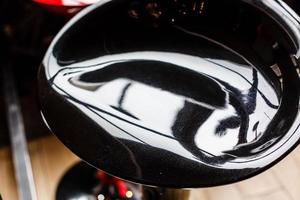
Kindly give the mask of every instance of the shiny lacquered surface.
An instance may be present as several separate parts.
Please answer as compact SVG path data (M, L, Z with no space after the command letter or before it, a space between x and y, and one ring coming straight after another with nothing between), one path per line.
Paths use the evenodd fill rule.
M31 0L35 3L39 5L49 11L53 13L60 14L70 17L75 15L77 13L82 9L97 2L99 2L99 0Z
M83 162L79 162L67 171L62 178L57 188L56 196L56 200L71 200L78 199L95 200L99 199L122 200L140 200L142 197L141 190L141 186L127 182L114 178L108 176L94 168Z
M43 116L49 127L67 147L89 163L111 174L128 180L151 185L178 187L202 187L223 184L240 180L254 175L266 169L288 153L298 143L299 137L299 80L297 60L299 43L296 14L288 12L285 4L277 4L273 0L263 6L261 0L250 4L240 1L205 1L188 4L170 1L132 1L116 0L102 2L84 11L72 20L58 35L49 49L39 73L40 99ZM280 18L284 14L287 19Z
M35 2L41 4L56 6L85 6L90 5L94 3L98 2L98 0L78 0L80 1L76 0L32 0Z

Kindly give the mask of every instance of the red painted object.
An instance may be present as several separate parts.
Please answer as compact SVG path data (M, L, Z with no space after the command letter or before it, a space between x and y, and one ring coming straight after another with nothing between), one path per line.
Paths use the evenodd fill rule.
M77 6L85 6L90 5L99 1L100 0L32 0L35 2L41 4L55 6L72 6L70 7Z
M98 2L100 0L31 0L34 2L45 8L51 12L67 15L73 15L75 14L83 8L94 3Z
M102 171L99 170L96 175L100 182L104 185L116 187L115 188L120 199L121 198L126 198L126 194L128 191L128 189L124 181L121 180L117 178L107 175Z
M124 198L128 197L126 195L128 191L128 189L124 181L120 180L121 179L114 178L114 185L117 191L120 198Z

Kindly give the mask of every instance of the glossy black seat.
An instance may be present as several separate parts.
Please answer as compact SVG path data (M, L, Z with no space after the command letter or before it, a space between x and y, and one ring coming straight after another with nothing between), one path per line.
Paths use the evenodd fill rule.
M299 38L300 34L299 17L282 1L237 0L167 1L107 0L88 8L72 19L58 35L48 50L39 73L40 98L42 113L50 128L64 144L85 161L110 174L127 180L150 185L174 187L203 187L235 182L255 175L267 169L285 156L298 144L300 136L299 127Z

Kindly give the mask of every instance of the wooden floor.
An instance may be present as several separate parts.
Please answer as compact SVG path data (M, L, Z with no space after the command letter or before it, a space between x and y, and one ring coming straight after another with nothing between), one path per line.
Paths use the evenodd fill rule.
M300 146L284 160L266 172L251 179L239 183L226 186L204 189L193 190L191 195L190 200L300 200ZM35 181L39 200L54 200L55 194L56 186L61 177L67 169L79 160L79 159L67 149L53 136L49 136L30 143L29 148L32 164ZM0 193L2 194L3 200L17 200L17 195L10 153L7 149L0 149Z

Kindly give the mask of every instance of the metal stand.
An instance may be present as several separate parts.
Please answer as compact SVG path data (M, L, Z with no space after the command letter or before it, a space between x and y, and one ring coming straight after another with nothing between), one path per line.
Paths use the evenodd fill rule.
M11 147L14 166L17 181L18 193L20 200L35 200L37 199L34 181L32 171L26 140L25 133L24 124L21 112L19 101L14 82L10 66L5 65L2 67L3 81L3 88L5 100L5 105L8 125L11 143Z
M94 199L103 200L188 200L190 191L186 190L176 189L168 189L143 186L136 184L117 179L119 184L122 183L126 187L125 191L126 193L125 197L117 188L117 182L106 182L114 179L114 178L100 171L81 161L82 162L77 163L66 172L58 185L56 192L56 200L68 200L79 199L96 200Z

